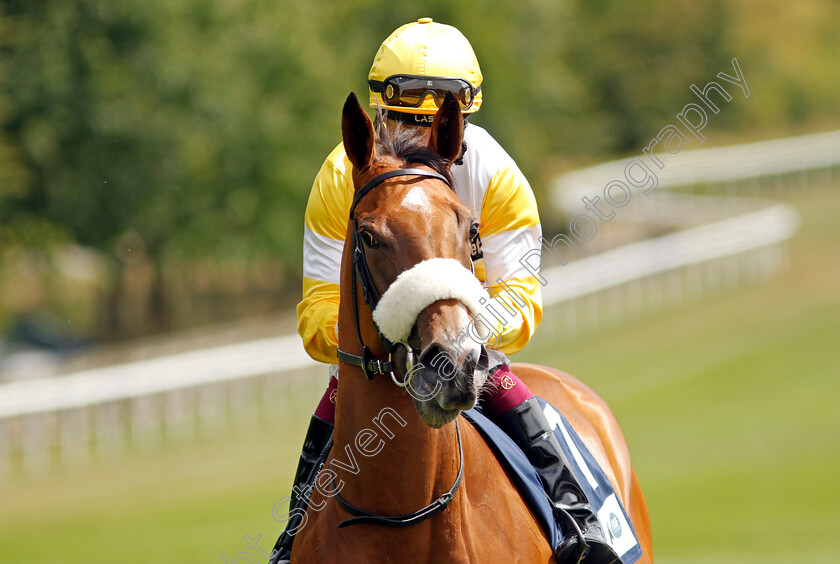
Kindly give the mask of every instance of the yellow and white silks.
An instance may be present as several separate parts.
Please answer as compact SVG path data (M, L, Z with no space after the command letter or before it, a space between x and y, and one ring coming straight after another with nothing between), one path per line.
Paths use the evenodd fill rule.
M479 220L483 257L474 263L476 277L487 288L496 304L486 304L485 320L495 324L498 337L494 341L496 347L508 355L521 350L529 341L542 317L540 283L519 263L529 252L540 247L541 228L535 199L531 187L513 160L485 130L469 123L465 129L466 152L461 165L454 165L451 170L454 192ZM297 305L298 329L308 354L317 361L336 364L337 335L336 330L339 302L339 277L342 253L353 195L352 166L340 143L326 159L315 179L306 208L303 259L303 300Z

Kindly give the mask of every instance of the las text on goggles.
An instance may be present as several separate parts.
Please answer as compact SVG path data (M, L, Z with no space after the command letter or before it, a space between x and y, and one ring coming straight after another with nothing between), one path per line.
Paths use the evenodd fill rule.
M370 90L381 94L385 103L390 106L414 108L421 106L427 95L431 94L438 108L448 92L453 94L458 101L462 109L468 108L472 105L475 95L480 91L480 87L474 87L467 81L461 78L412 75L393 75L388 77L383 81L369 80Z

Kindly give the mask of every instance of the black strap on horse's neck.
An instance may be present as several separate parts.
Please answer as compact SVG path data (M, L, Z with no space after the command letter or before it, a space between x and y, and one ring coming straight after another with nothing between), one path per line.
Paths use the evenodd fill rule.
M450 181L443 175L434 171L415 168L406 168L389 171L377 176L364 185L354 196L350 211L350 217L353 223L353 260L354 274L351 280L351 298L356 334L362 349L362 356L356 355L337 349L338 360L361 368L368 380L372 380L375 374L388 374L394 371L393 362L375 359L364 342L361 332L357 299L357 279L361 287L365 303L373 310L381 298L381 294L375 284L367 263L355 212L356 206L363 197L374 188L383 182L394 177L413 175L438 179L451 187ZM380 338L389 353L395 351L395 345L380 332L376 326Z
M392 516L375 514L355 507L348 502L336 491L335 498L338 505L353 517L340 522L337 527L341 528L357 524L374 524L398 528L409 527L431 517L447 508L453 500L463 478L464 470L464 459L461 433L458 419L456 417L456 430L459 452L459 470L455 482L449 490L424 508L409 514ZM333 489L337 489L335 485L333 478Z

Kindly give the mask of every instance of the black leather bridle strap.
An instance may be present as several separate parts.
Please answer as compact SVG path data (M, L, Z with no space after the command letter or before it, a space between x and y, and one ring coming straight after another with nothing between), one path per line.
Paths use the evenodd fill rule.
M386 172L377 176L364 185L354 196L349 216L355 220L354 215L356 206L361 199L372 189L386 180L399 176L415 175L429 177L438 179L444 182L447 186L451 186L450 181L443 175L437 172L429 170L413 168L407 168L405 169L398 169Z
M462 481L464 472L464 462L462 441L459 421L456 417L456 432L459 450L459 457L460 465L457 477L452 487L437 499L425 507L410 514L391 516L374 514L353 506L337 493L335 495L336 502L342 509L355 517L340 522L337 527L341 528L356 524L374 524L397 528L409 527L422 521L446 509L450 504ZM333 489L337 488L333 479Z
M394 367L392 362L387 360L380 360L368 355L368 359L367 357L350 354L338 349L337 354L338 360L361 368L365 374L387 374L394 371ZM362 352L368 352L369 350L366 346Z

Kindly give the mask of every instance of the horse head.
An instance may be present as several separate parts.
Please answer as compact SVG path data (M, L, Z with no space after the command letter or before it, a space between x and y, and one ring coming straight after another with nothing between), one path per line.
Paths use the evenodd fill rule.
M343 267L342 283L361 287L367 308L359 295L354 295L356 332L364 350L366 344L378 359L389 354L395 367L394 381L406 388L423 423L438 429L453 420L461 410L473 408L486 377L484 348L480 340L464 338L485 291L472 273L471 242L478 230L478 221L451 189L450 168L462 151L463 121L456 98L448 94L425 135L408 128L389 133L380 124L379 133L352 93L345 103L342 119L343 144L353 167L354 194L347 243L354 246L352 255L345 253L345 261L353 259L353 268Z

